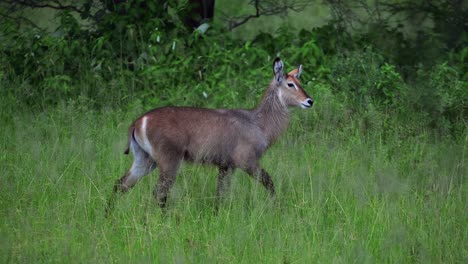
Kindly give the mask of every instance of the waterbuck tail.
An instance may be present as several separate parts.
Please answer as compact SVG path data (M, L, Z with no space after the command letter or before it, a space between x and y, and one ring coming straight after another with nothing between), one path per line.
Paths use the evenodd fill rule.
M130 148L130 144L132 137L135 141L134 137L134 133L135 127L133 122L132 125L129 127L128 132L128 140L126 150L125 148L124 154L128 155L129 153Z

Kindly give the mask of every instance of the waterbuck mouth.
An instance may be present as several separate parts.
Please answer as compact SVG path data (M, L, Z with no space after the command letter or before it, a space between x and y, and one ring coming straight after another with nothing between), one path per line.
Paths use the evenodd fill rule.
M308 108L312 107L313 103L313 100L309 98L307 99L303 102L301 103L301 107L304 108Z

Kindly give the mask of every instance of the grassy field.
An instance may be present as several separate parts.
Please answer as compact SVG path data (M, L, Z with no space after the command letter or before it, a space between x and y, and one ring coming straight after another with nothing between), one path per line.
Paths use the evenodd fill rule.
M130 121L145 110L141 107L135 107L128 111L110 110L93 111L76 104L63 105L41 112L2 113L2 128L0 132L0 160L2 165L0 191L0 263L88 263L92 262L141 263L257 263L403 263L412 262L435 263L466 263L468 259L468 229L466 167L467 137L458 141L435 140L425 134L405 139L396 135L384 139L379 132L364 135L350 125L347 130L335 130L317 117L327 109L319 103L311 111L294 111L291 127L263 158L262 163L272 176L277 188L277 200L270 199L264 189L241 171L235 172L229 196L225 200L218 215L213 214L216 174L215 168L184 164L169 197L169 212L163 217L152 196L152 190L157 178L157 172L146 177L126 195L118 199L113 216L104 218L104 207L114 181L126 171L131 163L131 157L123 155L126 139L126 129Z

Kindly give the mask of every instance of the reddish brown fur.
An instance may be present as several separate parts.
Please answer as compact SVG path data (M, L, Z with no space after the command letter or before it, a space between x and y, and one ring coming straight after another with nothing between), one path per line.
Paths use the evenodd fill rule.
M164 208L168 192L174 181L180 164L183 160L213 164L219 167L217 195L221 196L224 190L228 188L230 175L236 167L246 171L249 175L261 182L273 196L275 192L272 179L259 163L260 158L266 150L286 128L289 120L288 106L300 106L304 108L311 107L313 102L300 85L299 78L302 68L296 69L284 76L281 61L276 59L273 67L275 78L266 91L260 104L255 108L250 110L236 109L209 109L189 107L165 107L152 110L146 113L132 123L128 132L128 144L125 154L131 150L135 157L134 163L129 171L115 183L114 191L120 190L124 192L131 187L143 176L158 166L160 173L159 181L155 189L155 197L159 199L160 206Z

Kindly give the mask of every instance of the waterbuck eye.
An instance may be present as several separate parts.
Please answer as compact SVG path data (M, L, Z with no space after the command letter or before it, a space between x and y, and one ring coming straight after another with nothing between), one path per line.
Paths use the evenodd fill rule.
M288 87L294 87L296 86L292 83L288 83Z

